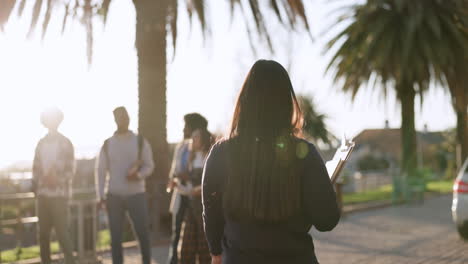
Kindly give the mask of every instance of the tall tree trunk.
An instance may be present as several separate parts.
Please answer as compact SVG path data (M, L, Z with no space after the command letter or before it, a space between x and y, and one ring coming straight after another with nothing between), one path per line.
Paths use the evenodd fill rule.
M468 115L467 111L468 105L468 93L467 84L461 81L455 88L452 95L454 107L457 117L457 139L460 150L457 158L458 162L458 166L462 166L463 162L467 159L468 155Z
M401 103L401 110L402 122L401 129L402 149L402 153L401 170L404 176L414 176L416 168L417 152L417 142L415 124L415 113L414 109L415 103L415 93L414 89L411 85L407 85L403 87L400 87L400 91L399 95Z
M161 216L168 212L167 207L168 199L165 193L164 188L167 177L169 164L167 139L166 134L166 37L166 19L168 0L149 1L147 0L133 0L136 10L136 44L138 60L139 111L139 132L146 137L152 146L156 165L154 175L147 180L147 191L149 195L149 200L152 229L156 239L161 239L161 226L160 222Z
M465 65L461 64L456 66L454 71L449 72L447 80L452 99L452 103L455 112L457 116L457 125L456 129L457 137L457 147L456 158L458 170L462 166L463 162L467 159L468 155L468 119L467 115L468 107L468 84L467 86L468 79L466 76L467 72L465 69Z

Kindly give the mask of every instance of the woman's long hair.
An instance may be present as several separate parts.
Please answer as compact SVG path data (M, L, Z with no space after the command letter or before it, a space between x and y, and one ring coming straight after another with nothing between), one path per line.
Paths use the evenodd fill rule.
M230 156L230 164L231 172L228 177L227 187L223 201L229 215L239 220L248 221L275 222L284 220L296 213L300 208L300 180L297 163L295 137L301 135L302 121L302 115L287 71L277 61L259 60L253 66L248 74L238 97L234 113L229 137L232 144Z

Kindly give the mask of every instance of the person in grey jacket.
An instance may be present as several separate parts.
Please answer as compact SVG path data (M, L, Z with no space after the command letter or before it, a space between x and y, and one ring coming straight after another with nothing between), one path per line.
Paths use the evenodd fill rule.
M113 264L123 264L122 236L123 226L126 212L129 215L137 237L139 241L143 264L147 264L151 263L151 256L149 222L149 215L147 201L145 194L145 179L152 174L154 167L153 155L150 145L147 140L129 130L129 116L127 110L123 107L118 107L113 111L117 129L113 136L106 140L100 152L97 164L97 184L101 207L107 207L111 236L111 242L112 258Z

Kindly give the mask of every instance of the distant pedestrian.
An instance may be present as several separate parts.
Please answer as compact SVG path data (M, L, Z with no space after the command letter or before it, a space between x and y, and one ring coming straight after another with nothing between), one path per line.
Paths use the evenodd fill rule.
M100 205L107 208L111 237L111 247L113 264L123 264L122 236L125 218L127 213L130 217L134 230L139 241L143 264L147 264L151 263L151 253L149 219L149 215L147 201L145 194L145 179L152 174L154 167L153 155L150 144L140 135L138 135L129 130L129 116L127 110L123 107L118 107L113 111L117 129L113 136L106 140L100 152L97 165L98 188L100 200Z
M40 140L36 147L33 165L33 189L37 198L37 206L39 222L39 239L41 263L46 264L51 263L50 250L50 237L52 229L54 229L60 245L65 257L65 264L71 264L75 263L72 252L72 245L68 231L68 204L71 192L71 182L74 172L75 163L74 156L74 149L70 140L59 132L58 128L63 120L63 114L58 108L52 108L45 111L41 114L41 122L48 130L47 135Z
M182 238L180 248L180 264L208 264L211 262L211 258L203 227L201 193L202 186L201 186L203 170L206 158L210 149L212 140L212 135L206 130L198 129L193 132L192 137L189 166L190 172L189 180L190 188L182 188L186 190L182 192L189 198L188 204L184 218L182 233Z
M168 264L178 264L178 248L183 219L184 221L185 213L188 204L188 199L186 196L182 196L177 190L173 190L176 184L182 185L186 185L189 179L189 160L190 150L189 150L192 133L197 129L206 130L208 125L208 121L203 116L198 113L189 113L184 116L183 140L176 146L174 153L171 169L169 176L168 187L169 192L173 191L170 208L173 220L172 223L172 242L168 259Z
M214 264L235 264L239 263L272 264L306 264L318 263L314 250L312 238L309 232L312 226L321 231L328 231L333 229L339 221L340 213L333 188L324 163L315 146L301 138L302 115L287 71L278 62L261 60L255 63L247 76L238 98L228 139L215 145L208 156L203 177L203 204L205 231Z

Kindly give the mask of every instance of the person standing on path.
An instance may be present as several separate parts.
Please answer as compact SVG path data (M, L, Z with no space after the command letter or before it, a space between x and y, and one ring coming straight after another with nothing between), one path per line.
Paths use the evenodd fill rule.
M190 172L189 181L192 188L186 188L185 194L189 200L183 224L182 235L180 250L180 264L211 264L211 258L203 227L201 193L201 184L204 165L209 151L212 145L213 140L211 133L206 130L196 129L192 135L192 141L190 149L190 157L189 166Z
M69 216L68 205L71 194L71 182L74 172L75 165L74 154L74 149L70 140L59 132L58 128L63 120L63 114L58 108L52 108L45 111L41 114L41 122L48 130L47 135L40 140L37 145L33 162L33 190L37 198L37 207L39 222L39 239L41 263L46 264L51 263L50 250L50 237L52 229L54 229L60 245L64 254L66 264L74 264L72 244L68 235L68 222Z
M143 264L151 264L151 248L149 222L149 215L147 201L145 193L145 179L152 174L154 167L153 155L150 145L147 140L129 130L129 116L127 110L123 107L118 107L113 112L117 129L113 136L106 140L100 152L97 164L97 179L98 193L100 201L100 206L107 208L111 237L111 246L112 260L113 264L123 264L123 259L122 238L125 216L128 214L132 223L133 228L139 243Z
M313 242L309 230L313 226L320 231L331 231L338 223L340 215L335 193L323 160L314 145L301 138L302 116L288 73L278 62L261 60L255 63L249 73L240 92L234 112L230 133L227 139L218 143L212 148L205 165L202 187L204 226L213 264L264 264L307 264L318 263L314 250Z
M208 122L203 116L198 113L189 113L184 116L184 127L183 131L184 139L177 145L175 149L167 188L168 192L173 191L171 202L170 210L172 214L172 243L169 251L168 264L178 264L178 248L183 221L185 216L185 212L188 205L188 198L180 194L173 188L178 184L185 185L189 178L189 158L190 152L189 148L192 134L194 131L199 129L204 131L207 130Z

